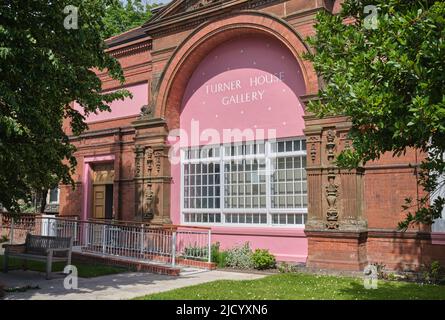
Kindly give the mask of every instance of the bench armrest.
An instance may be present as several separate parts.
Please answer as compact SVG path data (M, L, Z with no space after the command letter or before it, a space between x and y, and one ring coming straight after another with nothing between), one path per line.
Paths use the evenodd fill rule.
M26 250L26 245L24 244L13 245L11 244L5 244L7 245L3 245L4 250L5 248L5 253L24 253Z

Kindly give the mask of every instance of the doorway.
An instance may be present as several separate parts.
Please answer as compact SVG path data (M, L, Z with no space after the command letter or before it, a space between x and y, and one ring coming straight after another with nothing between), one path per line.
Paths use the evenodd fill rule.
M92 213L92 219L101 219L110 220L114 218L113 201L114 187L113 189L114 177L114 170L112 162L111 164L97 164L93 166L93 174L92 178L93 182Z

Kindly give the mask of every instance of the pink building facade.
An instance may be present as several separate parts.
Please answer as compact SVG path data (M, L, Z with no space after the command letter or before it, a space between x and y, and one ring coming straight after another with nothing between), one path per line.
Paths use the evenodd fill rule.
M350 173L334 168L331 157L350 145L347 136L349 121L341 117L317 119L305 110L305 102L316 98L320 83L313 66L302 56L310 50L304 38L313 34L316 13L323 10L337 14L341 1L264 0L196 1L176 0L155 10L153 18L142 26L107 40L109 52L121 62L126 80L125 87L134 97L114 102L110 112L88 115L89 130L80 136L71 138L77 149L78 166L74 178L78 187L60 186L60 215L77 215L83 219L113 219L154 223L211 227L213 242L225 249L248 242L252 248L267 248L281 261L305 263L312 267L359 270L369 262L383 262L390 268L414 268L433 259L442 259L443 232L421 227L402 234L396 230L397 222L403 218L401 207L405 198L416 193L417 187L410 165L417 163L417 155L411 151L402 158L383 157L380 161ZM104 74L100 74L105 92L120 89L121 85ZM397 192L388 189L395 184Z

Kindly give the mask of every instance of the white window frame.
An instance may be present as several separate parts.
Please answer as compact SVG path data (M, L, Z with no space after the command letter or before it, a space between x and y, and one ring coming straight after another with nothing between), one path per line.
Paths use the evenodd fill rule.
M59 204L60 196L60 188L58 187L54 188L53 189L57 189L57 199L56 201L52 201L51 203L50 198L51 189L48 190L47 199L46 199L47 204Z
M219 145L219 156L210 158L198 159L186 159L186 153L189 148L181 149L180 155L181 159L180 168L181 182L180 205L181 210L180 217L181 223L185 225L200 225L207 226L211 225L233 227L253 227L262 228L267 227L290 228L304 228L305 224L305 216L309 210L307 208L272 208L271 204L272 190L271 175L266 174L266 208L225 208L225 162L233 160L242 160L261 159L266 160L266 171L270 172L272 165L272 160L278 157L283 158L299 156L307 157L307 150L303 150L287 152L273 152L272 147L273 143L284 141L305 140L305 136L296 137L267 141L257 141L257 143L264 142L265 146L265 150L264 154L233 156L225 155L225 148L228 144ZM192 163L214 163L219 161L220 167L220 208L202 209L184 208L184 165ZM225 223L225 213L251 214L264 213L267 215L267 223L263 224L259 223ZM188 213L219 213L221 217L221 222L186 222L184 215ZM273 214L285 214L302 214L302 224L273 224L272 221Z

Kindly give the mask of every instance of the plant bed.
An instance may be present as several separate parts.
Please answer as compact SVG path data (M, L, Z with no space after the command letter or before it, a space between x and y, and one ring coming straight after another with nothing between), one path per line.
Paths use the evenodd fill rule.
M259 271L263 274L270 274L274 272L272 270L276 269L276 258L266 249L257 249L253 252L248 242L247 242L242 245L234 246L233 248L223 251L219 251L219 243L212 245L212 262L216 263L219 269L222 269L236 271L241 271L243 270L251 273L255 271Z
M220 267L222 268L218 268L218 270L230 272L243 273L254 274L269 275L278 274L279 272L279 270L275 268L271 269L258 270L256 269L241 269L226 267Z

